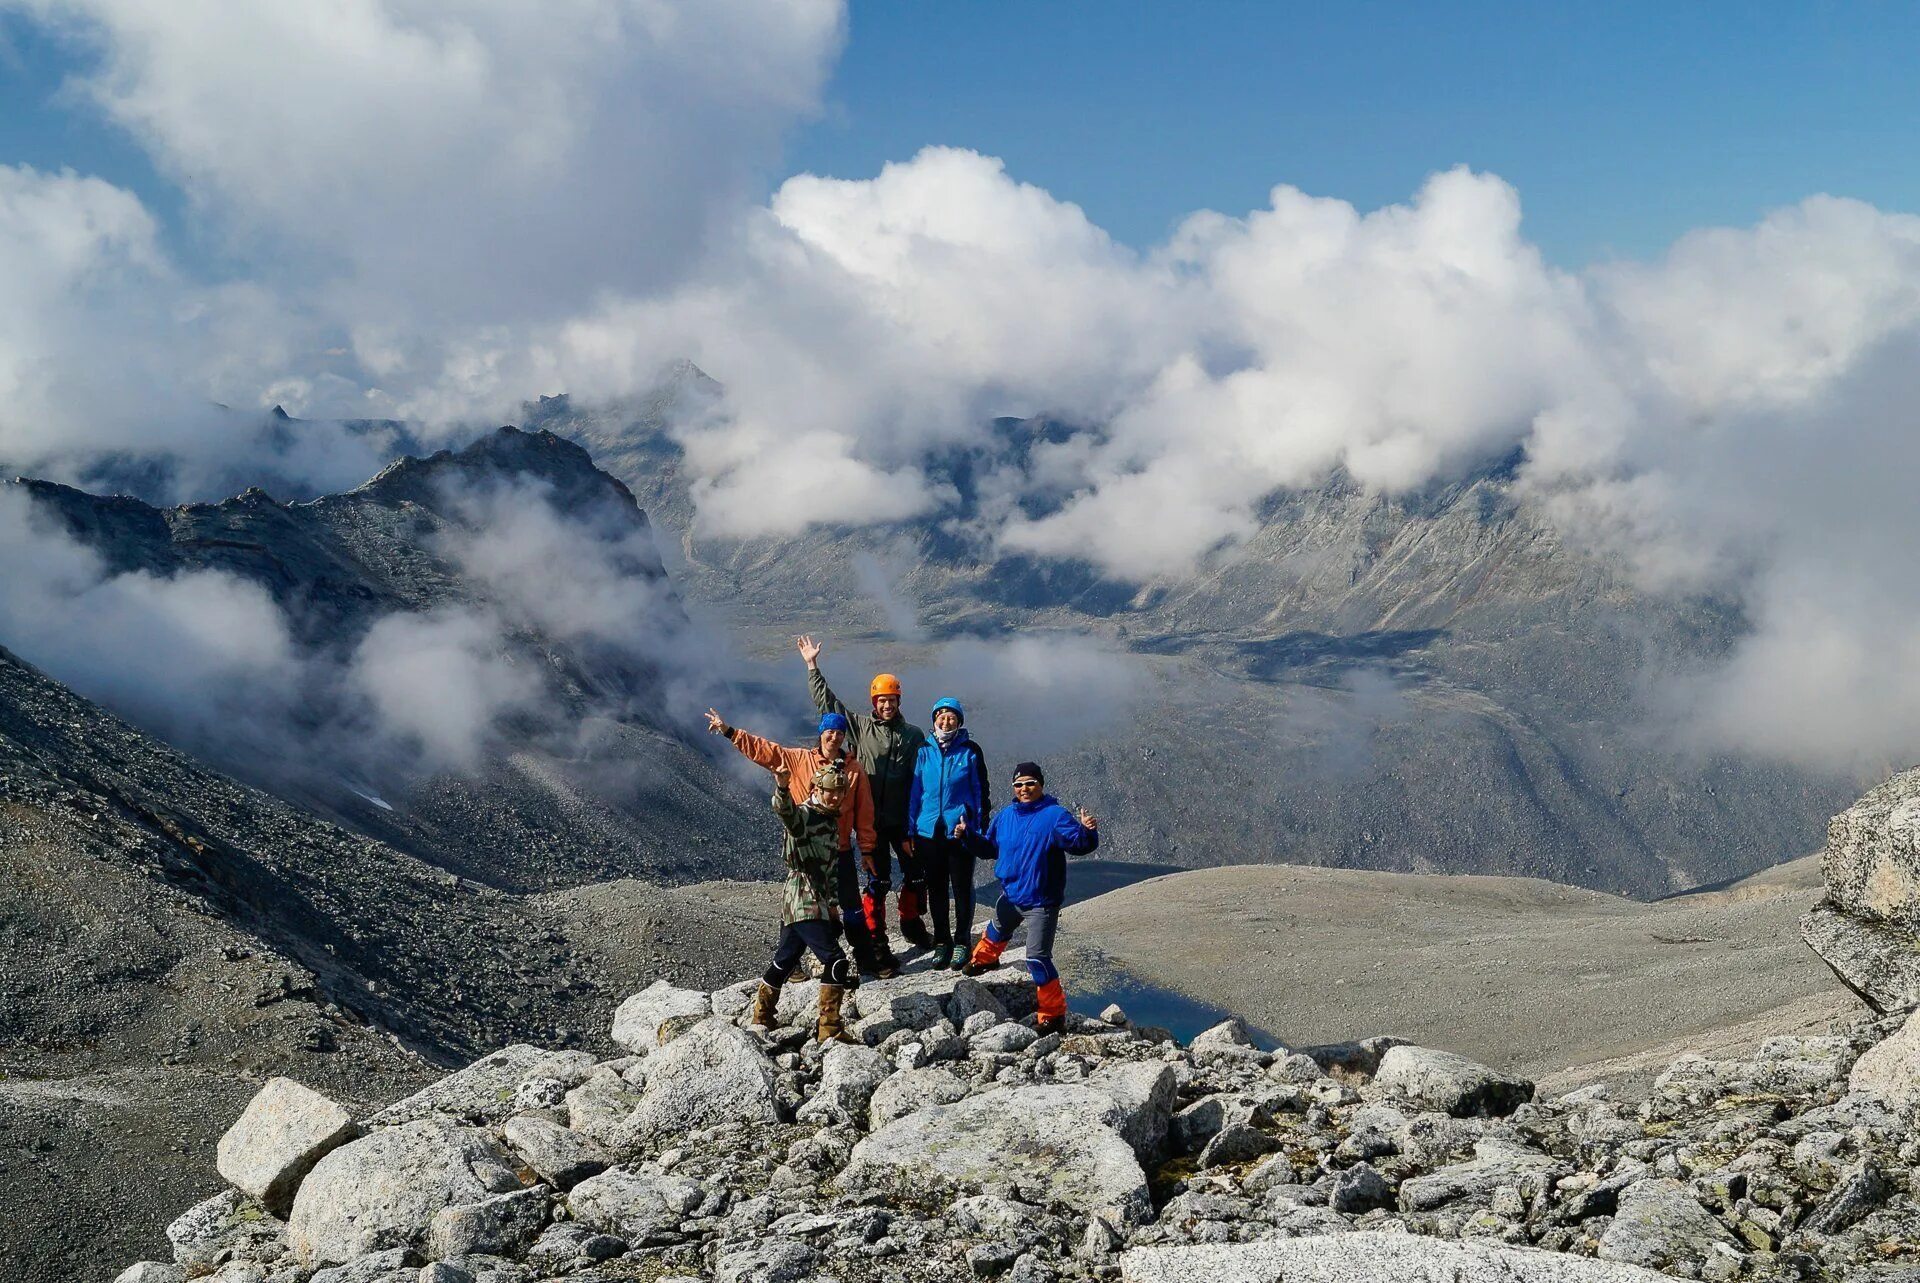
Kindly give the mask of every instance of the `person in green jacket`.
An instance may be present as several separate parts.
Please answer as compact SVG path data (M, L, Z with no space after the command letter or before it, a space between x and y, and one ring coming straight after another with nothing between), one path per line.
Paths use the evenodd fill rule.
M816 1038L821 1043L858 1041L844 1031L842 1008L845 991L858 981L837 939L840 929L835 882L840 814L850 781L837 763L825 763L814 772L806 801L797 804L791 794L789 765L783 760L775 765L772 807L785 829L782 929L770 964L763 976L751 1007L750 1023L773 1027L780 990L799 964L803 953L811 950L821 965Z
M926 878L915 853L908 805L920 750L928 740L923 730L906 722L900 713L902 690L899 680L891 674L878 674L870 685L871 712L852 711L831 689L816 663L823 647L810 636L800 636L796 644L808 670L810 692L818 713L843 713L852 724L855 753L866 772L873 798L878 849L871 854L871 870L862 906L877 949L891 960L886 921L886 896L892 888L892 863L898 857L901 881L898 900L901 934L918 948L932 948L934 940L922 915L926 892Z

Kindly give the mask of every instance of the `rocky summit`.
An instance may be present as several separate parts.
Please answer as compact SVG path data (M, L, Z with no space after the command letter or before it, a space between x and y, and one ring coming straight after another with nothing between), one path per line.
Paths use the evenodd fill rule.
M1677 1058L1636 1105L1597 1085L1542 1100L1531 1083L1448 1052L1384 1037L1334 1046L1264 1050L1232 1019L1181 1044L1164 1030L1134 1024L1117 1005L1042 1037L1034 1029L1031 987L1017 954L980 978L919 969L857 988L847 1001L854 1043L815 1041L816 981L788 983L772 1027L746 1025L755 980L708 992L658 982L623 1001L612 1023L619 1056L509 1046L363 1118L285 1078L268 1082L218 1145L218 1169L231 1185L184 1212L168 1229L174 1260L134 1263L118 1283L530 1283L534 1280L965 1280L1274 1283L1629 1283L1660 1278L1890 1280L1920 1278L1920 1224L1912 1111L1920 1101L1920 1021L1873 1014L1832 1035L1772 1038L1746 1059Z

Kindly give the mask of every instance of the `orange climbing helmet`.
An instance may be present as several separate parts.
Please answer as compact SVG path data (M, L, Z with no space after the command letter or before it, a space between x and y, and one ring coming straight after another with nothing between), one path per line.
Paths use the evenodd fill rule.
M902 696L902 684L894 674L882 673L875 676L870 683L869 692L870 698L888 695L898 698Z

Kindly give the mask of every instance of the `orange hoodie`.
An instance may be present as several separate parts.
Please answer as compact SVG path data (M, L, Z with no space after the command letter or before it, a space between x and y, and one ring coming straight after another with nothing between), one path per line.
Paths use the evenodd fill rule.
M788 790L796 804L803 804L811 794L813 776L826 761L816 744L811 747L785 747L738 728L730 728L729 739L747 759L770 770L784 762L790 774ZM855 756L844 750L839 765L850 777L851 783L839 817L838 842L842 851L851 848L850 838L857 836L861 853L871 855L877 848L872 795L867 775Z

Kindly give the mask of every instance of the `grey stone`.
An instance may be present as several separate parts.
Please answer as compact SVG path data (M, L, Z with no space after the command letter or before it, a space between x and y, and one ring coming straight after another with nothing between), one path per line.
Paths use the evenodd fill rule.
M1277 1138L1246 1123L1233 1123L1222 1129L1209 1139L1198 1158L1199 1166L1206 1168L1244 1164L1280 1149L1280 1143Z
M715 991L710 996L710 1011L714 1016L732 1021L743 1019L758 988L759 980L745 980Z
M1736 1249L1738 1243L1730 1232L1700 1206L1685 1186L1676 1180L1660 1178L1638 1182L1621 1193L1615 1215L1600 1238L1597 1253L1601 1259L1663 1270L1682 1266L1697 1271L1717 1244Z
M1372 1081L1372 1090L1426 1109L1458 1117L1479 1116L1503 1116L1532 1098L1534 1084L1449 1052L1403 1044L1386 1050Z
M1893 776L1830 819L1821 860L1828 904L1855 917L1887 923L1913 931L1920 930L1920 767Z
M476 1124L497 1125L519 1110L516 1093L522 1084L534 1078L556 1079L570 1085L584 1081L595 1065L590 1053L575 1051L551 1051L518 1043L495 1052L367 1118L367 1127L390 1127L403 1123L443 1117Z
M994 1089L950 1105L934 1106L892 1121L858 1143L838 1182L845 1191L908 1198L1012 1184L1026 1201L1087 1212L1110 1208L1125 1221L1138 1222L1150 1214L1145 1176L1133 1151L1108 1119L1117 1119L1121 1111L1110 1098L1078 1085Z
M537 1186L518 1191L499 1194L475 1203L447 1206L436 1212L429 1223L427 1245L429 1258L439 1259L475 1254L506 1256L520 1254L538 1235L548 1220L551 1190Z
M1803 1231L1828 1236L1839 1234L1861 1220L1884 1202L1893 1191L1893 1185L1870 1157L1861 1157L1843 1171L1826 1198L1805 1218L1800 1227Z
M818 1259L818 1253L804 1243L789 1239L771 1238L721 1251L715 1265L715 1283L795 1283L809 1275Z
M1248 1053L1260 1054L1250 1030L1245 1022L1234 1016L1195 1035L1188 1046L1195 1055L1222 1053L1232 1055L1240 1055Z
M801 1121L848 1122L864 1119L872 1096L892 1070L885 1056L873 1048L862 1045L836 1044L830 1046L823 1057L820 1082L813 1096L796 1114Z
M1389 1036L1377 1036L1371 1038L1297 1049L1297 1053L1305 1055L1314 1061L1325 1074L1339 1081L1351 1084L1365 1083L1371 1079L1387 1051L1405 1043L1405 1039Z
M629 1121L640 1100L640 1090L613 1073L596 1073L568 1092L565 1101L569 1129L614 1155L630 1142Z
M416 1248L423 1243L431 1216L445 1206L478 1202L496 1191L494 1173L505 1171L510 1182L512 1157L484 1131L433 1118L373 1132L336 1149L320 1160L298 1190L289 1226L293 1248L309 1264L349 1262L362 1255L397 1248Z
M1395 1283L1667 1283L1665 1276L1643 1269L1533 1249L1478 1242L1451 1242L1402 1233L1358 1232L1236 1244L1140 1247L1129 1250L1120 1258L1122 1283L1187 1283L1203 1279L1210 1283L1377 1283L1390 1278Z
M879 1084L870 1100L868 1110L869 1130L876 1130L895 1120L932 1106L951 1104L963 1099L969 1094L969 1084L949 1069L936 1066L896 1073Z
M752 1035L724 1021L710 1017L648 1058L646 1086L619 1130L620 1149L632 1149L724 1122L773 1123L780 1120L776 1104L777 1072Z
M418 1278L418 1270L422 1263L417 1253L407 1248L391 1248L368 1254L333 1268L317 1270L308 1283L400 1283L405 1280L409 1283Z
M1891 1013L1909 1009L1920 1003L1920 951L1908 930L1874 920L1861 918L1824 904L1816 906L1801 919L1802 940L1827 964L1836 977L1877 1013Z
M809 1029L817 1025L819 982L815 979L796 978L788 981L781 989L775 1005L775 1026Z
M1525 1147L1501 1141L1483 1140L1474 1144L1475 1157L1470 1161L1449 1165L1427 1174L1406 1180L1400 1186L1399 1205L1404 1211L1428 1211L1460 1200L1486 1198L1501 1185L1518 1185L1529 1177L1544 1179L1565 1174L1566 1168L1556 1159Z
M1383 1174L1364 1161L1337 1174L1328 1191L1328 1204L1334 1211L1350 1215L1357 1215L1379 1208L1389 1208L1395 1205L1395 1193Z
M997 1021L1006 1020L1009 1014L1006 1007L992 991L976 979L963 976L955 982L946 1003L946 1015L957 1026L964 1026L969 1019L983 1013L993 1016Z
M676 987L665 980L660 980L625 999L615 1010L610 1036L614 1042L634 1052L649 1053L660 1045L660 1028L675 1017L694 1016L705 1017L715 1015L712 996L704 991Z
M1876 1098L1895 1110L1908 1111L1920 1103L1920 1012L1915 1012L1897 1033L1864 1052L1855 1063L1848 1078L1849 1091Z
M617 1167L577 1185L566 1197L573 1219L587 1228L618 1236L635 1247L677 1240L679 1224L698 1207L706 1195L700 1184L674 1175L649 1172L629 1167Z
M1085 1080L1086 1086L1107 1094L1122 1110L1115 1127L1144 1163L1159 1156L1165 1146L1177 1090L1177 1079L1171 1066L1162 1061L1128 1061L1100 1065Z
M286 1224L235 1190L226 1190L195 1205L167 1226L165 1232L177 1264L195 1275L209 1271L225 1256L264 1261L274 1261L286 1255L290 1249Z
M289 1078L279 1077L269 1079L253 1097L237 1121L220 1137L216 1147L216 1167L223 1178L276 1214L285 1216L300 1182L320 1158L358 1134L358 1128L348 1111L327 1097Z
M580 1181L604 1171L610 1164L610 1156L592 1141L569 1129L539 1115L525 1114L510 1118L501 1130L505 1141L533 1172L558 1189L569 1189Z
M565 1273L576 1263L611 1259L624 1253L629 1248L625 1240L573 1221L551 1223L528 1250L525 1258L529 1267L543 1275Z
M477 1276L470 1270L462 1266L443 1261L432 1261L421 1268L417 1276L418 1283L478 1283Z
M1038 1035L1032 1028L1012 1022L1003 1022L970 1039L974 1055L1007 1054L1023 1051L1037 1041Z
M114 1283L184 1283L184 1271L181 1265L149 1261L141 1261L130 1266L115 1277Z

